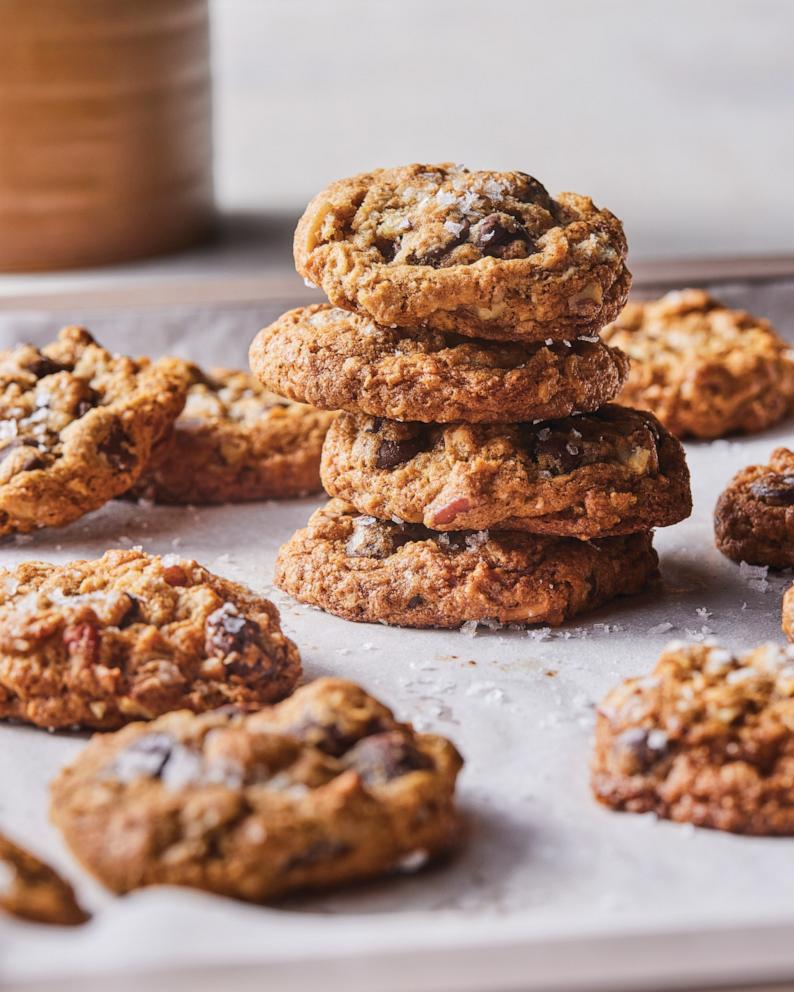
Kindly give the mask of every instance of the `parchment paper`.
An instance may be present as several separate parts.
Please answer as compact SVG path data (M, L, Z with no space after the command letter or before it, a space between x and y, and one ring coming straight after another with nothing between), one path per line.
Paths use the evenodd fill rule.
M83 745L85 737L0 725L0 826L65 870L96 917L87 928L66 932L0 919L0 979L7 984L74 980L84 989L92 976L105 976L97 987L125 988L137 970L193 968L189 988L244 988L270 980L272 988L421 989L620 987L630 956L634 986L672 976L725 977L725 965L738 951L730 931L742 926L749 973L794 976L794 841L744 838L604 810L588 795L587 766L594 705L619 678L649 670L668 639L714 636L735 649L780 638L780 594L792 575L763 575L726 561L713 547L712 510L718 493L740 466L765 459L776 444L794 442L791 422L752 439L687 444L696 507L691 520L657 534L664 582L662 591L618 602L555 631L420 632L349 623L295 603L271 587L274 557L280 545L321 500L192 509L145 508L116 502L64 529L0 543L0 561L6 566L32 557L56 561L97 556L109 547L139 545L149 552L183 554L271 596L281 608L285 628L301 648L307 678L333 673L356 679L421 729L432 728L454 739L467 759L459 794L469 822L469 839L460 857L435 870L270 908L252 907L185 890L155 889L114 900L78 868L47 821L47 782ZM221 313L154 312L82 314L100 334L135 352L174 350L198 359L242 361L248 340L270 313L252 304ZM774 314L790 335L792 286L747 290L731 286L721 295ZM47 335L66 315L0 313L0 342ZM677 942L671 954L653 936L683 929L713 932ZM167 988L181 987L178 974L170 972ZM516 948L534 948L535 958L521 957Z

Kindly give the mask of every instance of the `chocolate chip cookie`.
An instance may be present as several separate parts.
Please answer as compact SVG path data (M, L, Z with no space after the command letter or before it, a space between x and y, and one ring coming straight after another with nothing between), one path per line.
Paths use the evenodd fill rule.
M322 288L333 305L365 315L384 325L437 330L499 340L556 340L594 333L619 313L627 298L631 278L625 266L627 246L621 222L608 211L597 208L589 198L566 192L553 199L539 181L522 172L471 171L448 163L376 170L332 183L312 200L298 225L293 246L298 273Z
M642 813L651 812L666 818L739 833L794 835L794 649L765 644L742 656L711 644L670 644L650 676L628 680L608 694L598 711L591 783L597 799L616 809Z
M170 710L184 708L198 712L226 704L259 705L283 698L292 691L301 674L298 650L281 632L278 612L273 604L240 585L214 575L194 561L171 555L160 557L134 550L112 550L96 561L76 561L60 566L30 560L12 570L0 569L0 718L12 718L50 729L76 727L112 730L133 719L149 719Z
M188 383L186 364L175 359L149 360L110 355L83 328L67 327L60 332L57 341L40 350L26 344L0 354L0 535L67 524L124 492L137 480L156 443L167 433L184 405Z
M794 362L790 346L778 336L768 321L723 306L702 290L690 289L667 294L663 299L645 303L630 303L613 324L603 331L604 340L626 352L631 358L631 373L619 401L652 411L675 435L711 439L734 433L758 432L781 420L794 405Z
M418 525L379 520L358 513L353 506L335 498L313 514L308 523L282 548L276 566L276 585L299 600L349 620L413 627L456 628L467 622L486 622L559 625L572 616L598 607L616 596L638 592L657 574L657 559L648 532L590 542L516 532L458 531L439 533Z
M471 423L548 419L596 409L617 395L629 372L628 358L597 340L525 343L479 341L433 331L383 327L357 315L322 304L291 310L259 333L250 350L252 369L262 382L289 397L327 409L361 412L393 419L432 422L465 421Z
M649 414L609 404L594 414L538 423L486 425L424 425L342 414L332 426L323 452L322 477L327 493L349 501L362 513L385 519L398 519L443 531L467 529L521 530L589 539L624 534L672 524L690 515L691 503L688 472L682 445Z
M390 710L352 683L326 677L301 688L287 701L247 716L225 710L197 716L181 712L93 739L79 757L57 777L52 788L52 816L78 860L108 887L120 893L151 884L185 885L254 902L268 901L294 891L323 888L401 870L413 870L455 844L459 826L454 804L455 779L463 762L452 744L442 737L418 733L395 720Z
M0 909L21 919L34 922L65 925L77 925L87 921L88 916L78 904L72 887L48 865L0 833Z
M715 531L717 548L734 561L780 568L794 567L794 452L782 447L773 451L768 465L751 465L736 474L718 500L715 511Z
M333 415L268 392L255 378L246 372L215 369L208 373L191 364L187 403L170 436L161 444L130 495L173 504L207 504L285 498L307 495L320 489L319 467L321 447Z

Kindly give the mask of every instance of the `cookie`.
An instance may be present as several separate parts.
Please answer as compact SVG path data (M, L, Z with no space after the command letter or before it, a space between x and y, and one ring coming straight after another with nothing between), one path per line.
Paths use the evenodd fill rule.
M245 372L215 369L208 374L192 364L186 405L171 434L156 452L130 495L169 504L206 504L286 498L309 494L320 489L319 467L321 447L333 415L289 400L265 390L255 378Z
M794 642L794 583L786 591L783 597L782 606L782 628L789 641Z
M548 419L596 409L617 395L628 374L629 361L620 351L605 346L598 339L557 342L520 343L478 341L440 332L378 326L366 318L323 304L291 310L258 334L250 349L251 367L261 380L289 397L327 409L361 412L392 419L431 422L465 421L471 423Z
M668 294L658 301L629 304L613 324L603 331L604 341L625 351L631 359L631 371L619 402L650 410L677 436L711 439L735 433L759 432L782 419L794 405L794 363L790 346L778 336L769 321L723 306L702 290L690 289Z
M294 688L302 672L296 646L281 632L277 608L243 586L214 575L194 561L170 555L160 558L135 549L109 551L97 561L76 561L58 566L32 560L12 570L0 569L0 718L12 718L50 729L76 727L112 730L133 719L149 719L179 707L199 712L226 704L260 705L283 698Z
M593 414L539 423L484 425L424 425L342 414L331 428L323 451L322 478L327 493L352 503L362 514L420 524L434 530L520 530L588 539L631 533L676 523L691 512L689 477L682 445L649 414L609 404Z
M639 592L657 573L657 561L649 532L591 542L516 532L433 532L419 525L382 521L358 513L353 506L335 498L312 515L306 528L298 531L280 551L276 567L276 585L297 599L349 620L413 627L455 628L476 622L560 625L572 616L598 607L617 596Z
M298 225L293 245L297 272L322 288L333 305L365 315L383 325L436 330L498 340L556 340L591 334L616 317L626 301L631 279L625 265L627 246L621 222L607 210L598 209L589 198L564 192L554 200L537 180L522 172L471 171L448 163L376 170L332 183L312 200Z
M665 818L738 833L780 835L794 835L794 649L765 644L740 657L714 645L673 643L665 650L650 676L630 679L608 694L598 711L591 781L596 799L616 809L640 813L651 812Z
M774 450L767 465L751 465L736 474L719 498L715 510L715 527L716 545L723 554L735 561L781 568L794 567L794 451L782 447Z
M295 891L325 888L401 870L413 870L453 846L460 828L454 805L455 778L463 762L452 744L442 737L418 733L395 720L390 710L352 683L325 677L298 690L289 700L255 714L241 715L226 710L200 716L174 712L150 724L133 724L116 734L95 737L71 765L52 784L52 817L79 861L108 887L120 893L151 884L186 885L254 902L269 901Z
M26 344L0 354L0 535L67 524L124 492L137 480L156 443L167 433L184 405L188 382L187 366L176 359L149 360L110 355L83 328L67 327L59 333L57 341L40 350Z
M0 833L0 909L15 917L32 922L66 925L76 925L86 922L89 918L78 903L71 885L67 882L48 865Z

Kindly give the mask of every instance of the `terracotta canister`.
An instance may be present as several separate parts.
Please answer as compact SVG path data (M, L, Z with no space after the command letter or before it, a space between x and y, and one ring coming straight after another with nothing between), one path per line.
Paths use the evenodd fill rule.
M205 236L212 226L212 169L208 0L0 0L0 271L24 271L104 264L170 251L190 244Z

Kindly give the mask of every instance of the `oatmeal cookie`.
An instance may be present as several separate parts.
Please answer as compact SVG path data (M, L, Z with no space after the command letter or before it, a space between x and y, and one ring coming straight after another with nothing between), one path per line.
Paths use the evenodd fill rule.
M0 909L21 919L35 922L64 925L76 925L86 922L89 917L78 904L72 887L48 865L0 833Z
M598 209L588 197L563 192L554 200L537 180L522 172L471 171L448 163L376 170L332 183L312 200L298 225L293 245L298 273L322 288L333 305L365 315L386 326L421 327L498 340L564 339L593 333L618 315L626 300L631 280L625 265L627 246L621 222L607 210Z
M440 332L378 326L366 318L323 304L291 310L258 334L251 347L251 366L262 382L295 399L327 409L361 412L393 419L432 422L466 421L470 423L548 419L597 409L618 394L628 374L629 360L618 350L607 347L599 339L530 343L478 341Z
M780 568L794 567L794 452L783 447L773 450L769 464L748 466L736 475L719 498L715 511L715 525L716 545L721 552L734 561Z
M299 530L281 550L276 567L276 585L297 599L349 620L413 627L456 628L468 623L485 622L559 625L574 615L597 608L616 596L638 592L657 574L657 558L648 532L590 542L516 532L435 532L418 525L381 521L358 514L354 507L336 498L314 513L305 529Z
M207 504L285 498L307 495L320 489L319 467L321 447L333 415L268 392L255 378L246 372L215 369L208 373L191 364L187 403L170 436L159 446L143 474L129 495L172 504Z
M424 425L342 414L332 426L323 452L322 479L329 494L349 501L362 513L388 520L393 518L443 531L467 529L522 530L588 539L636 532L675 523L691 512L689 477L682 445L649 414L609 404L594 414L538 423L483 425Z
M110 355L83 328L67 327L60 332L57 341L40 349L25 344L0 354L0 535L67 524L127 490L138 478L156 443L167 433L184 405L188 383L187 365L175 359L149 360Z
M459 823L454 804L455 779L463 761L452 744L442 737L417 733L395 720L390 710L352 683L326 677L303 687L283 703L246 716L225 710L198 716L183 712L171 713L150 724L133 724L115 734L95 737L71 766L63 770L52 786L52 816L79 861L108 887L120 893L151 884L186 885L254 902L269 901L294 891L323 888L401 870L412 870L450 848L458 838Z
M794 363L790 346L778 336L768 321L721 305L703 290L690 289L668 294L658 301L629 304L613 324L603 331L604 341L625 351L631 359L631 372L619 402L652 411L675 435L711 439L735 433L759 432L782 419L794 405Z
M786 591L783 597L782 608L782 628L789 641L794 642L794 583Z
M112 550L96 561L76 561L58 566L32 560L12 570L0 569L0 718L15 718L49 729L75 727L112 730L133 719L149 719L179 707L199 712L229 703L259 705L281 699L292 691L301 674L298 650L282 633L276 606L240 585L214 575L194 561L171 555L160 557L134 550Z
M642 813L649 812L671 819L739 833L794 835L794 649L765 644L740 657L714 645L673 643L665 650L650 677L630 679L609 693L598 710L592 776L595 798L616 809Z

